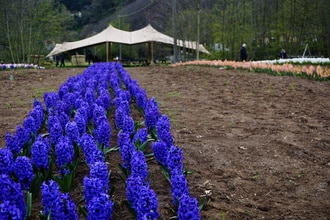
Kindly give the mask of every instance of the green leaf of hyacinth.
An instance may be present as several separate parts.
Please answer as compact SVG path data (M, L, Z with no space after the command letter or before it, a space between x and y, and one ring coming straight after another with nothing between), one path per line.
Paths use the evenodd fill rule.
M187 171L185 168L183 172L186 177L188 174L193 174L195 172L188 170Z
M157 131L154 129L153 129L148 133L150 133L151 139L156 140L158 140Z
M143 108L139 107L140 106L135 105L135 108L140 112L142 116L146 116L145 115Z
M40 188L42 183L45 179L43 174L40 172L36 172L36 173L32 181L31 186L30 192L33 197L33 199L37 198L39 194Z
M205 207L207 200L207 199L208 198L204 197L201 202L199 206L199 210L201 210Z
M142 144L137 146L137 149L143 152L145 152L147 148L148 144L148 141L147 141Z
M148 153L150 154L145 154L145 157L149 159L150 160L152 160L154 156L154 153Z
M31 192L27 192L26 204L27 208L27 216L29 217L31 215L32 207L32 194Z
M83 217L87 217L88 213L85 207L80 205L78 206L80 213L83 213L81 214L85 216Z
M52 178L53 172L53 166L54 160L50 158L49 157L48 168L49 169L43 169L42 172L44 176L45 180L50 180Z
M143 127L144 123L144 121L140 122L136 121L135 123L134 121L134 129L136 132L139 128Z
M119 147L118 146L114 146L114 147L109 148L105 148L104 147L103 152L105 155L111 152L118 151L119 149Z
M39 219L42 220L50 220L51 212L47 215L46 215L42 213L39 214Z
M132 207L131 203L127 200L125 200L124 203L125 205L128 209L131 214L136 218L137 218L137 215L135 211Z
M134 143L138 150L143 151L141 152L145 152L147 149L149 141L150 142L152 142L156 140L152 138L148 138L146 142L145 140L145 142L141 144L140 141L138 141Z
M63 192L70 192L71 187L76 173L76 169L78 165L79 161L77 160L75 160L73 164L68 165L68 167L70 171L70 173L61 177L59 176L54 176L54 180L56 181Z
M164 175L170 184L171 182L170 177L171 179L170 174L168 170L165 166L161 165L161 170Z
M119 175L121 176L123 181L125 182L129 175L129 170L128 170L120 164L118 164L119 167L123 175Z

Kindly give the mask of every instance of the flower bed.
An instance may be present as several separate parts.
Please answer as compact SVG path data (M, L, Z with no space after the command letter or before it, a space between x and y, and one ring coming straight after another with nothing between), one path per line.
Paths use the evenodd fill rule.
M16 69L44 69L44 67L38 65L32 64L0 64L0 72L1 70Z
M157 101L153 98L148 98L146 93L118 62L114 63L100 63L92 65L81 74L70 78L60 86L58 92L49 92L44 94L44 103L35 99L32 109L21 125L17 126L15 133L6 135L6 148L0 149L0 176L1 204L0 219L27 219L31 214L31 206L40 193L42 208L40 212L40 219L78 219L78 215L83 215L88 219L111 219L116 201L112 197L112 188L107 164L112 162L106 160L113 151L119 151L122 159L121 167L125 176L125 182L127 203L132 210L135 219L155 219L168 216L159 216L157 195L149 184L151 180L148 174L148 162L152 160L156 161L163 171L171 186L171 199L168 203L174 205L177 219L200 219L199 209L197 199L190 196L184 167L182 150L174 144L170 129L170 122L168 117L159 113ZM84 177L81 183L85 193L82 197L82 204L75 204L69 194L72 189L72 183L82 163L89 168L89 174ZM140 112L143 121L138 121L131 115L132 107L137 108ZM110 146L111 136L114 132L118 133L117 146ZM115 126L111 126L110 118L115 120Z
M222 60L211 60L213 61L208 60L192 61L180 63L172 64L173 66L188 65L202 65L219 67L239 69L246 69L251 71L268 73L276 75L291 75L304 77L317 80L326 81L330 80L330 68L324 65L324 61L321 65L317 65L314 62L313 65L297 65L290 63L290 59L286 59L287 62L282 62L283 60L280 63L275 61L274 62L266 61L258 61L242 62ZM301 62L303 63L307 62L307 59L305 59ZM298 59L294 61L298 62Z

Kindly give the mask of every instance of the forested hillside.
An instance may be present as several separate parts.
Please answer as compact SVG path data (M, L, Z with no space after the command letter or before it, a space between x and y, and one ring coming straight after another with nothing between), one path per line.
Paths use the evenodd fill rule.
M238 51L242 43L248 44L249 60L272 59L277 58L281 48L285 48L289 56L301 56L305 50L306 55L329 57L330 53L330 1L326 0L223 0L173 0L169 1L157 0L45 0L41 1L29 0L0 0L2 6L0 10L0 59L9 62L28 62L29 54L47 54L56 43L78 40L95 34L101 31L111 24L118 28L132 31L143 27L150 23L156 29L172 37L175 32L178 39L197 41L205 45L213 54L207 58L214 59L238 59Z

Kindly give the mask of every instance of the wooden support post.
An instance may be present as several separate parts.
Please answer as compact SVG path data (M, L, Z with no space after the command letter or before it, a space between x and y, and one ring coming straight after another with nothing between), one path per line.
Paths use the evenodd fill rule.
M106 61L109 62L109 42L106 42Z

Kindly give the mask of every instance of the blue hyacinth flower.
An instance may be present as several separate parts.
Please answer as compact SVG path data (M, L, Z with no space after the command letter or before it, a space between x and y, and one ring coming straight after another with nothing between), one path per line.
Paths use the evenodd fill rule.
M33 179L34 178L33 167L31 162L29 158L25 156L18 156L14 162L13 171L16 177L21 185L23 190L29 190Z
M12 153L9 149L5 148L0 148L0 174L5 174L10 175L10 174L12 171L13 166L14 162L14 158Z
M137 143L137 141L140 145L144 143L148 140L148 132L146 128L140 128L134 135L133 139L132 140L133 143Z
M97 197L104 193L107 193L107 191L105 188L102 180L98 178L90 178L85 176L83 180L84 192L84 196L86 203L87 203L93 199L93 197Z
M82 147L85 158L86 163L89 164L89 165L99 161L105 161L105 159L104 155L97 146L93 138L94 137L89 134L85 133L86 134L83 134L79 142L80 146Z
M0 219L6 220L9 219L18 219L16 220L24 219L20 210L14 205L10 202L8 201L4 201L4 202L0 204Z
M131 175L140 176L140 178L145 181L148 175L147 165L144 154L142 151L138 151L136 150L134 151L133 151L130 164L131 166Z
M0 178L0 201L4 203L7 201L12 205L16 207L20 212L22 217L25 218L27 213L26 205L24 195L20 184L15 182L14 180L7 175L1 173Z
M59 187L55 181L51 180L47 182L43 182L42 187L41 185L42 196L42 200L41 200L43 208L43 214L47 217L50 213L50 219L63 220L63 219L70 220L77 220L78 216L76 207L74 203L67 193L62 194Z
M50 147L48 142L47 144L47 140L42 140L42 138L41 137L37 137L39 138L35 141L31 147L31 156L33 164L39 169L48 169L49 157Z
M198 203L197 199L185 194L185 195L182 196L179 202L178 211L178 219L181 220L188 220L186 219L193 220L200 220L201 218Z
M182 149L172 145L169 150L168 154L167 161L166 160L167 167L171 174L177 173L179 174L183 173L184 169L183 164L183 159L184 161Z
M109 187L109 174L107 164L104 162L99 161L92 164L90 166L90 174L91 178L99 178L103 185L105 190L108 191Z
M98 220L105 219L103 220L111 219L112 215L112 208L114 204L113 203L110 199L109 195L103 193L98 196L93 197L87 204L87 210L88 214L87 216L87 220Z
M169 153L169 149L166 144L166 143L160 140L157 141L152 143L152 150L154 154L155 158L158 162L164 166L167 166L167 160Z
M184 175L182 174L173 174L175 175L171 175L171 189L173 201L174 204L178 204L178 203L180 199L183 195L189 195L188 184L186 179Z
M160 117L159 109L158 108L158 104L155 98L151 98L151 99L147 101L144 111L145 115L145 123L149 131L155 128L157 122L159 117Z
M109 123L107 119L106 118L102 120L99 119L97 126L96 124L96 128L94 131L94 135L99 145L103 146L107 148L111 147L110 146L111 128Z
M147 187L141 187L138 197L137 204L136 213L137 211L137 218L138 220L142 220L147 219L154 220L159 218L158 207L158 200L155 192Z
M69 121L65 126L65 133L68 138L69 138L72 143L78 143L78 142L80 135L78 126L76 122L74 121Z
M131 169L130 160L131 162L132 153L134 152L135 148L133 144L130 139L130 135L127 133L123 132L119 132L118 135L118 143L119 151L121 155L122 161L122 166L127 169L129 170Z
M169 147L173 145L173 138L170 129L170 120L167 115L162 115L158 120L156 124L157 135L159 139L160 139L167 144L168 148Z
M56 161L55 159L56 165L60 168L62 168L69 164L73 161L74 157L74 148L71 142L67 136L62 136L59 140L55 146L55 151Z

